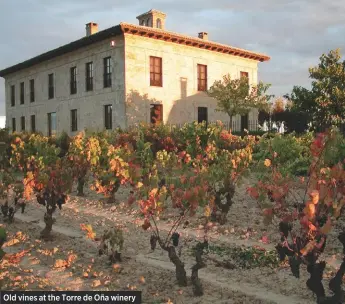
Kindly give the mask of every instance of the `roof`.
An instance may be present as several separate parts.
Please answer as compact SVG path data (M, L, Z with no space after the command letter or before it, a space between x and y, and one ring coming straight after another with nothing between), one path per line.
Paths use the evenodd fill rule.
M145 26L135 25L127 23L119 23L125 33L149 37L152 38L191 46L218 52L246 58L251 59L262 62L265 61L269 61L270 57L264 54L254 52L222 44L202 39L164 30Z
M134 25L129 23L120 23L120 24L89 36L84 37L80 39L65 45L42 54L7 68L0 71L0 78L26 68L28 68L40 63L68 53L90 45L97 42L116 36L123 34L130 34L142 36L174 43L181 44L208 50L255 60L261 62L270 60L270 57L266 55L218 43L176 33L156 28L153 28L145 26Z
M92 44L106 39L112 37L119 35L123 33L120 24L89 36L87 36L60 47L47 52L20 63L7 68L0 71L0 77L3 77L12 73L19 71L23 69L28 68L40 63L54 58L68 53L90 45Z

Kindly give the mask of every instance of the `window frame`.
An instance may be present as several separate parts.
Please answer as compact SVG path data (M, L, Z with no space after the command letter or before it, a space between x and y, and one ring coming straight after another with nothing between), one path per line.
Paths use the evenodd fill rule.
M150 86L161 87L163 87L163 69L162 65L163 65L162 57L150 56ZM156 80L155 81L155 76L158 75L160 79ZM159 68L159 72L157 72L155 68ZM159 63L157 66L157 62Z
M77 116L78 114L77 109L73 109L70 111L71 125L71 132L75 132L78 131L78 116Z
M93 76L94 72L93 63L92 61L86 63L85 76L85 80L86 84L85 87L87 92L93 91Z
M207 80L208 73L207 69L207 65L201 64L197 64L197 89L199 92L203 92L207 91L207 85L208 87ZM203 69L205 70L202 70ZM203 77L205 78L202 78Z
M208 122L208 107L202 106L201 106L197 108L198 112L198 123L203 123L201 122L205 121L207 126ZM200 113L205 114L206 118L205 120L201 120L199 116L199 114L202 114Z
M163 104L150 104L150 123L153 125L159 125L163 123ZM160 113L160 117L155 121L153 121L154 116L151 114L156 110Z
M35 102L35 81L34 79L30 79L30 100L31 104L33 102Z
M246 77L248 82L249 85L249 73L248 72L240 71L240 78Z
M21 132L25 132L26 128L26 125L25 116L21 116L20 121Z
M57 129L57 119L56 112L51 112L47 114L48 122L48 136L51 136L56 135ZM55 128L53 131L52 124L52 116L56 117L55 118Z
M107 130L111 130L113 129L112 112L112 104L106 104L108 105L104 105L104 128ZM107 110L110 109L110 111Z
M11 85L11 90L10 88L11 92L11 107L15 107L16 102L15 85Z
M20 84L20 103L21 105L25 104L25 84L26 83L22 82Z
M103 86L104 88L108 88L112 87L112 65L111 56L110 56L103 58Z
M33 115L30 115L30 124L31 132L34 133L36 132L36 117L33 113Z
M54 74L55 73L52 73L48 74L48 99L53 99L55 98L55 94L54 89L55 91L54 84L55 79Z
M77 93L77 68L78 67L74 66L70 68L70 95L78 94Z
M16 118L14 117L12 117L12 133L16 132Z

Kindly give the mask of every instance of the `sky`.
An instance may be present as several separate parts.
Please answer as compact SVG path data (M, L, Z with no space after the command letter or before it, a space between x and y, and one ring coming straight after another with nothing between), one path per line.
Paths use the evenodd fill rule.
M156 9L167 13L165 29L197 37L198 32L209 32L209 40L266 54L271 57L270 62L259 63L259 80L272 85L270 93L280 96L290 92L295 84L310 88L308 68L317 65L322 54L339 47L345 55L345 0L339 0L231 0L157 0L153 1L121 0L13 0L0 0L0 70L85 36L85 24L92 21L98 23L100 31L123 22L138 24L136 16L151 9ZM0 77L0 116L5 114L5 96L4 79Z

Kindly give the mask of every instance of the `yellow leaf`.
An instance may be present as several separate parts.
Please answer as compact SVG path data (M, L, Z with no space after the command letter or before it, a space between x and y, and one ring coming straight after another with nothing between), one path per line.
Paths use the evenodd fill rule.
M320 232L324 234L328 234L330 231L332 227L332 222L330 218L328 218L326 223L320 228Z
M158 190L158 188L155 188L150 191L150 196L155 196L157 194Z
M312 202L308 202L307 201L306 206L304 210L305 214L307 215L309 219L312 219L315 215L315 206Z
M67 264L67 262L65 260L61 259L57 259L54 264L54 268L61 268L66 266Z
M210 217L211 213L211 209L209 205L207 205L206 207L205 205L204 213L205 217Z
M143 183L139 182L138 181L137 188L141 188L143 185Z
M99 280L94 280L92 283L92 287L95 287L93 288L100 286L101 285L101 281Z
M271 165L271 160L269 159L265 159L264 164L266 167L270 167Z
M15 239L12 239L4 244L3 247L9 247L19 243L20 241L18 239L14 238Z
M314 190L310 192L309 195L311 199L311 201L315 206L319 201L319 191L315 190Z
M304 255L308 254L315 246L316 245L316 241L312 241L308 243L304 248L300 250L301 254Z
M67 259L67 264L69 265L77 259L77 255L74 254L70 254Z

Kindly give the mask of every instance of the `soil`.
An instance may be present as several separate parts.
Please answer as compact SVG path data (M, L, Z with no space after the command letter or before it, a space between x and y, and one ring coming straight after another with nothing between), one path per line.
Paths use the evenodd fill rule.
M75 191L70 197L70 201L55 213L56 222L53 227L53 240L48 242L38 240L40 232L44 226L43 217L45 208L33 201L29 203L24 214L16 213L14 224L3 224L8 232L8 241L19 240L16 244L9 244L3 248L6 253L17 253L23 250L29 250L19 263L8 264L5 259L1 264L0 279L5 277L6 289L15 290L141 290L143 303L185 303L216 304L248 303L307 304L316 302L305 284L308 276L306 269L302 266L300 279L294 278L286 265L282 264L276 267L257 267L242 269L235 265L235 269L227 269L216 266L215 260L227 259L215 253L209 253L210 260L205 256L206 267L198 272L204 287L204 296L194 298L190 280L191 268L196 262L191 253L192 247L204 237L202 208L196 216L189 219L189 226L178 230L181 236L179 248L189 279L187 287L179 287L176 282L173 264L169 260L167 253L159 248L152 252L150 248L150 231L142 229L143 218L137 209L128 207L126 203L129 189L121 188L116 196L117 204L108 204L100 196L85 188L86 197L77 197ZM210 245L226 248L237 246L253 247L258 246L267 250L273 250L279 236L275 225L263 226L261 212L255 202L246 193L246 182L237 191L226 225L212 227L208 234ZM90 224L98 236L102 235L103 231L115 225L122 227L125 239L122 255L124 261L119 264L111 265L105 256L98 256L98 243L87 239L86 232L81 230L80 224ZM338 267L340 258L340 246L335 239L337 233L333 233L329 248L324 257L328 264L328 272L334 271L333 267ZM167 234L170 229L173 219L177 217L176 211L168 209L157 222L162 235ZM76 254L75 260L66 265L65 260ZM267 244L260 241L265 234L271 242ZM327 291L327 277L323 282Z

